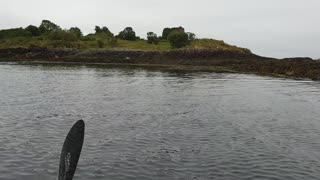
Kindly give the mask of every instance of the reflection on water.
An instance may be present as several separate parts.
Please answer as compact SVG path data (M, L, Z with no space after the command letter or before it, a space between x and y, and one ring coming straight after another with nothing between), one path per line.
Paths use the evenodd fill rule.
M59 155L66 133L77 119L86 120L86 135L82 154L75 179L113 179L117 180L138 179L157 179L161 180L174 179L314 179L320 178L320 90L319 82L269 78L250 75L181 72L176 72L110 67L99 68L95 67L77 66L20 65L3 63L0 68L0 179L19 179L32 180L55 179L58 168Z

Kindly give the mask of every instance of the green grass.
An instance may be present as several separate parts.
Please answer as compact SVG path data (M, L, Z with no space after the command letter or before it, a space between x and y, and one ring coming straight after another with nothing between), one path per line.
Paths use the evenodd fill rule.
M172 49L169 42L167 41L160 41L158 45L150 44L148 44L146 40L128 41L122 40L118 40L118 44L117 47L120 48L128 49L141 50L168 50Z
M53 40L48 40L45 36L35 37L20 37L5 39L0 40L0 48L13 48L22 47L27 48L33 46L45 47L50 48L62 48L67 47L67 48L90 49L99 49L98 45L98 41L102 41L104 45L102 49L110 49L114 48L118 49L141 50L171 50L172 48L169 42L165 40L160 41L158 45L148 44L146 40L129 41L117 39L111 43L111 38L107 36L103 35L90 35L84 37L79 40L75 41ZM222 41L211 39L199 39L194 41L183 49L202 49L223 50L227 50L240 52L245 53L251 53L250 50L227 44Z
M189 47L189 48L198 49L205 49L222 50L227 50L236 51L244 53L251 53L251 51L249 49L237 47L237 46L230 45L226 43L223 41L216 40L212 39L200 39L193 41Z

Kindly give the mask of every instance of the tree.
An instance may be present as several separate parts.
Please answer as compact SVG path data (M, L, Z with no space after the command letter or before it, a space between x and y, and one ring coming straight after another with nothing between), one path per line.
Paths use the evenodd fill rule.
M163 40L164 39L167 39L169 35L171 32L171 28L164 28L162 35Z
M109 29L108 28L104 26L102 29L102 32L105 33L111 33Z
M95 26L95 34L103 32L102 31L102 30L99 26Z
M39 27L40 32L43 34L50 33L51 31L60 30L62 29L57 25L54 23L48 20L43 20L40 26Z
M164 39L168 39L169 34L174 31L181 32L185 32L184 28L180 26L178 27L168 28L164 28L162 35L163 40Z
M97 44L99 48L103 48L104 47L107 45L111 47L115 47L117 44L117 40L114 35L107 27L103 26L102 28L99 26L95 26L95 35L86 36L88 37L92 36L97 40Z
M156 44L156 46L159 42L159 38L156 36L158 35L152 32L148 32L147 35L147 40L148 38L147 42L150 44Z
M31 25L30 25L24 29L29 32L30 32L32 36L40 36L41 34L41 33L38 27Z
M74 34L77 38L81 38L83 35L81 31L78 27L71 27L69 30L70 33Z
M188 38L188 34L183 32L174 31L169 34L168 39L170 43L173 48L181 48L187 46L189 42Z
M104 26L105 27L100 28L100 26L95 26L95 34L102 33L111 33L111 32L108 28Z
M126 27L123 31L119 32L118 36L117 37L124 40L135 41L136 39L136 33L134 32L132 27Z
M188 40L190 41L194 41L196 39L196 35L195 34L191 32L187 32L188 36Z

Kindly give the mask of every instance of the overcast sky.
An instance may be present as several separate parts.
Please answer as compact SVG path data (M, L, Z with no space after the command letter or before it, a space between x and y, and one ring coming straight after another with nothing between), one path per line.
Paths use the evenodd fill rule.
M223 40L228 43L251 49L255 53L260 55L277 57L308 56L315 58L320 58L320 0L9 0L0 0L0 29L19 27L24 27L30 24L39 25L42 19L49 19L64 28L69 28L72 26L78 26L85 33L93 33L95 25L106 26L116 34L127 26L133 27L137 34L144 38L149 30L161 35L163 27L182 26L188 31L193 32L200 38L211 38Z

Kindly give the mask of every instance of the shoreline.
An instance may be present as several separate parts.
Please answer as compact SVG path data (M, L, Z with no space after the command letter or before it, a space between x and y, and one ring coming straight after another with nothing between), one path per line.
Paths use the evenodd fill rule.
M265 76L279 78L288 78L297 80L306 79L313 80L309 78L295 77L279 74L267 74L251 72L244 72L227 69L219 67L210 66L210 67L201 66L179 65L174 65L152 64L136 64L114 63L101 63L79 62L74 62L56 61L52 61L34 60L30 61L16 60L8 60L0 59L0 63L3 62L12 62L23 65L29 65L33 64L40 65L76 65L100 67L117 67L122 68L126 67L143 68L148 70L171 71L197 72L221 73L240 74L249 74L261 76Z
M320 61L313 60L310 58L295 58L279 59L263 57L253 54L248 54L236 52L219 50L221 51L202 49L191 49L164 51L150 51L128 50L90 50L68 49L50 49L38 48L20 48L0 49L0 62L18 62L24 64L28 63L39 64L77 64L101 66L103 65L116 66L127 66L147 68L154 68L162 70L173 70L213 72L222 73L232 73L253 74L265 76L279 77L284 78L320 80Z

